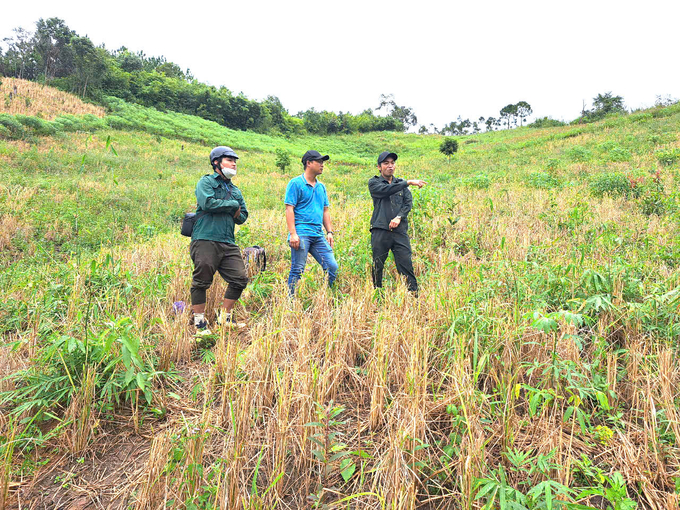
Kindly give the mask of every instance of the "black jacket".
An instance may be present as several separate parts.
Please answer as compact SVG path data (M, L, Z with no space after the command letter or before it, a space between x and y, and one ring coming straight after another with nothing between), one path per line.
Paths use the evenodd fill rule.
M400 225L392 231L402 233L407 233L408 227L407 216L412 207L412 196L406 180L394 177L391 183L387 182L382 176L375 176L368 180L369 191L373 200L374 208L371 220L371 229L377 228L387 230L389 230L389 222L397 216L401 216L402 219Z

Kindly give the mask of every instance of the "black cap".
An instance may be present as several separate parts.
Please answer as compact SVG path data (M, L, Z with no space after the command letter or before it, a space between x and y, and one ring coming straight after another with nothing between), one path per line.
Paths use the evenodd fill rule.
M303 155L302 160L303 163L310 160L319 160L326 161L330 159L331 158L327 155L322 156L318 151L314 150L309 150Z
M394 159L396 161L398 157L396 153L386 151L381 153L378 157L378 165L379 165L386 159L390 157Z

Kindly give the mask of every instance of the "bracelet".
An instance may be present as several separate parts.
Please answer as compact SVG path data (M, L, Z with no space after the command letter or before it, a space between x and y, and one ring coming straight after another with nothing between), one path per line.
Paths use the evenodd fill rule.
M332 231L327 231L327 236L329 234L333 235L335 233Z

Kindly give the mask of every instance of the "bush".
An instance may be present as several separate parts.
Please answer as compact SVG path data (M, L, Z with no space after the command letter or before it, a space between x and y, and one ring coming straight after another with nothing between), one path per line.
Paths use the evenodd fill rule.
M669 212L671 212L675 209L675 205L674 201L663 194L663 192L656 190L652 190L642 197L639 204L641 213L647 216L655 215L661 216Z
M594 177L590 183L590 190L592 195L596 197L600 197L608 196L613 198L622 197L639 197L641 189L638 181L634 180L623 174L619 173L612 173L610 174L605 174Z
M290 156L286 150L280 148L276 148L275 152L276 156L276 164L277 168L283 173L285 173L287 168L290 166L291 161Z
M457 140L452 138L445 138L442 142L439 148L440 152L448 157L449 162L452 155L458 151L459 144Z
M477 174L463 179L463 185L469 188L478 189L486 189L490 187L491 181L490 177L484 174Z
M610 161L616 162L629 161L632 157L630 152L627 149L617 146L609 151L608 157Z
M555 177L545 172L533 172L526 177L526 182L529 187L540 189L550 189L555 188L560 186L559 180Z
M546 117L536 119L533 123L529 124L528 127L537 128L542 128L559 127L567 125L565 122L551 118L546 116Z
M15 139L23 137L25 133L24 127L12 116L7 114L0 113L0 127L4 128L0 133L0 135L5 136L8 138Z
M567 151L568 156L572 161L581 162L589 160L592 156L592 152L588 149L582 146L574 146Z
M34 116L16 115L17 121L23 125L32 129L36 135L47 136L53 135L58 131L53 123L49 121L45 121Z
M559 159L555 158L549 158L546 163L546 168L550 171L554 171L561 167L561 162Z
M657 159L660 164L664 166L671 166L675 164L680 158L680 149L676 148L673 149L663 150L656 152Z

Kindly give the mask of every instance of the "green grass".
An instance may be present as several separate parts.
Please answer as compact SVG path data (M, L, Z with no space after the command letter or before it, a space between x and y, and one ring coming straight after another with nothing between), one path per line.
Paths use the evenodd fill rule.
M411 487L419 502L434 496L457 508L474 499L498 506L500 497L534 509L554 496L585 503L591 495L602 495L612 506L645 499L637 487L654 486L657 506L673 504L673 482L679 471L680 407L676 393L680 342L680 236L678 144L680 106L659 108L581 126L518 129L463 137L450 165L438 151L442 136L386 133L331 137L280 138L230 130L191 116L160 112L111 100L111 113L102 120L71 117L48 123L2 115L0 213L0 330L5 344L0 365L13 379L2 388L3 413L31 411L33 418L11 429L18 442L10 472L17 478L20 463L49 453L51 436L72 439L68 409L93 408L109 434L168 427L176 444L161 461L163 486L176 497L202 504L219 492L223 474L237 472L248 482L234 489L253 508L354 496L374 505ZM179 219L194 206L194 184L209 169L208 154L213 144L230 144L240 155L237 182L252 214L237 234L238 244L266 246L271 269L250 284L239 311L251 324L246 336L222 341L192 361L184 317L174 320L171 302L187 299L191 272L187 239L179 237ZM318 267L311 263L292 310L283 299L289 260L282 200L288 180L300 172L299 157L310 147L332 155L322 178L329 189L340 270L336 291L326 294ZM397 176L426 179L430 185L415 191L410 231L422 299L408 302L389 261L384 297L373 296L370 286L370 201L366 181L376 173L375 158L384 148L398 152ZM652 475L627 464L633 454L663 467ZM294 164L282 174L276 166L276 148L288 151ZM94 450L105 437L93 428L84 437ZM116 413L135 415L135 426L120 426ZM86 371L91 370L96 403L87 397ZM211 290L208 306L213 311L223 286Z

